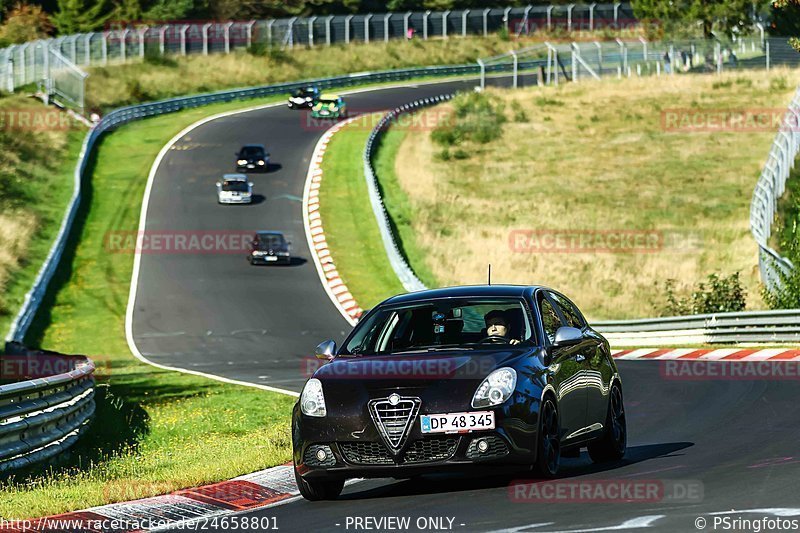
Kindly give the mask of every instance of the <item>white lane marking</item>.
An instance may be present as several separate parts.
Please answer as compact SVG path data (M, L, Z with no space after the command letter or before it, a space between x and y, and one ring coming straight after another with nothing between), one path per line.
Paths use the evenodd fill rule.
M225 383L250 387L283 394L298 398L300 393L279 388L227 378L213 374L155 363L144 356L136 345L133 334L133 316L141 266L141 254L134 254L134 261L125 322L125 329L127 344L132 354L140 361L157 368L203 377ZM137 237L137 247L141 247L143 237L147 223L147 213L154 180L158 170L164 158L174 145L193 130L209 122L237 114L250 112L285 105L282 103L273 103L220 113L202 119L185 128L171 139L159 152L150 170L144 194L140 215Z
M294 397L299 397L299 393L287 390L254 383L231 379L213 374L164 365L150 361L139 350L135 343L133 335L133 315L141 265L141 254L134 254L134 262L125 321L126 340L131 353L139 360L156 368L194 375L226 383L250 387L284 394ZM149 202L156 173L163 159L176 143L195 129L209 122L230 116L286 105L282 102L258 105L236 110L227 111L206 117L188 126L171 139L160 151L150 169L140 212L139 229L137 236L137 246L142 246L143 233L146 227ZM340 92L340 94L354 94L411 87L408 83L350 90ZM458 81L467 81L478 78L472 77L454 77L413 84L416 86L452 83ZM351 319L346 317L347 321L352 324Z
M522 530L548 526L552 525L556 522L541 522L543 523L528 524L528 525L492 531L491 533L518 533L522 531Z
M707 513L710 515L726 515L746 513L757 514L769 514L780 517L795 516L800 516L800 508L764 508L762 509L753 509L735 510Z
M619 525L593 528L561 530L557 531L549 531L545 533L588 533L606 531L613 531L635 529L648 528L657 521L667 515L649 515L628 520ZM504 533L519 532L525 529L528 529L541 527L541 524L532 524L520 527L521 528L506 529L494 531L491 533Z

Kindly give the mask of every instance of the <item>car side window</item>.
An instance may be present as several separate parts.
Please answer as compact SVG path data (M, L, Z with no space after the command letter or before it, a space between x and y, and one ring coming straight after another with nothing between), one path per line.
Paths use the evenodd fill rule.
M554 308L546 298L540 296L539 305L544 331L551 344L555 341L556 332L562 324Z
M569 326L579 329L583 329L586 325L586 324L581 315L574 304L566 298L554 293L550 293L550 295L567 321Z

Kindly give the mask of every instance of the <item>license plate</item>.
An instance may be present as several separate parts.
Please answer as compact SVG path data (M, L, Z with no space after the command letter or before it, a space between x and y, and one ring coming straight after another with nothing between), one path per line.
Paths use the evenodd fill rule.
M265 260L268 261L277 261L278 259L278 257L274 256L265 256Z
M248 164L247 167L248 168L252 169L256 167L255 166L254 164Z
M466 432L480 430L489 430L495 428L494 411L488 411L486 412L471 412L424 415L421 416L421 433L451 433Z

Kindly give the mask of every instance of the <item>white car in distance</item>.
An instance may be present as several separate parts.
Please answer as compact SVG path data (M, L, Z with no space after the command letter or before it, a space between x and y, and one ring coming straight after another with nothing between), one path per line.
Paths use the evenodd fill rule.
M248 177L244 174L225 174L217 184L218 204L250 204L252 200L253 183L249 181Z

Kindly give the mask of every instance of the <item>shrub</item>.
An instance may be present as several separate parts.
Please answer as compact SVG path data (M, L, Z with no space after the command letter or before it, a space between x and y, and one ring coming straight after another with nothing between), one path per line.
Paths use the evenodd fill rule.
M47 15L40 6L20 3L8 12L7 16L0 27L0 46L23 43L46 37L54 29Z
M496 98L482 93L470 93L460 95L453 100L453 106L455 110L453 120L435 128L431 134L432 140L441 146L456 146L470 141L481 144L485 144L499 138L502 134L502 124L506 122L503 103Z
M738 272L726 277L711 273L704 281L700 282L690 290L679 290L676 280L670 279L664 283L664 290L666 303L657 308L657 312L662 316L680 316L685 315L743 311L746 306L746 294L741 282L740 276Z

